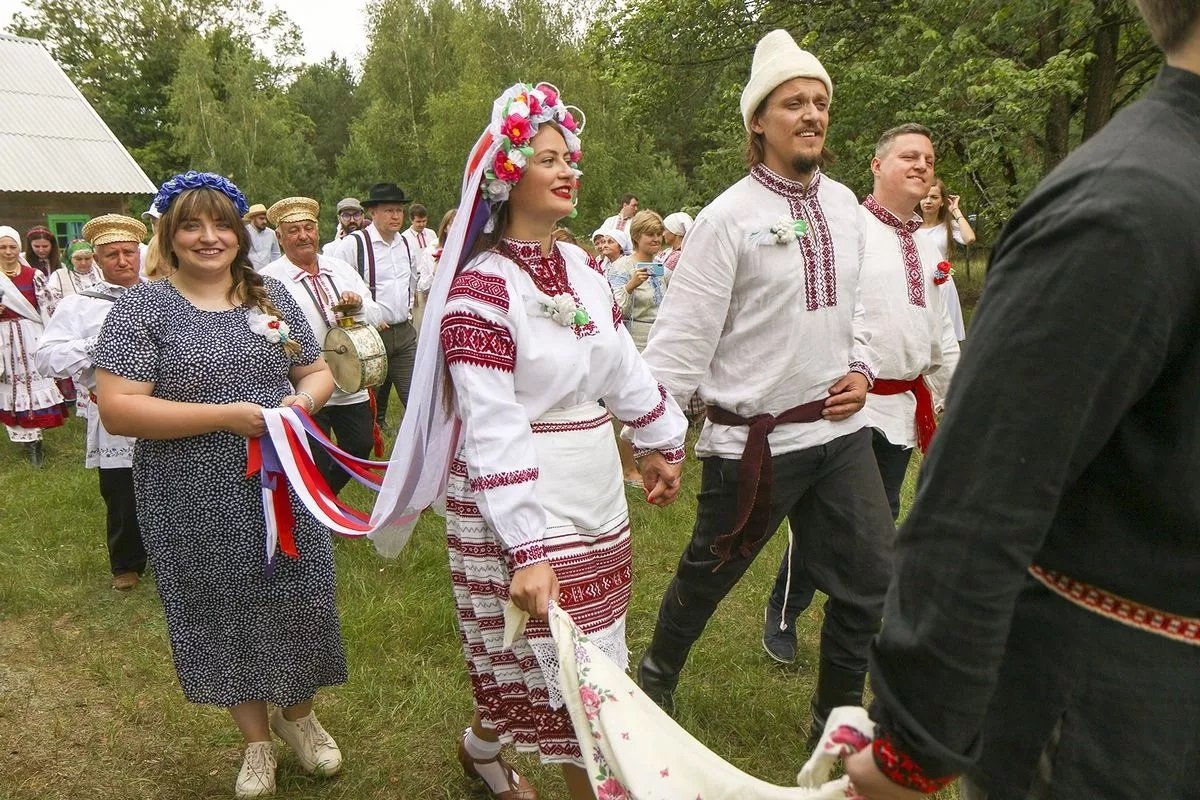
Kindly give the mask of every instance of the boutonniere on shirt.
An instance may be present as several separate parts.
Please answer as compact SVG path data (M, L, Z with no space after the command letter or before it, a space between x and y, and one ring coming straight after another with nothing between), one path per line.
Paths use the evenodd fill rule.
M788 220L780 221L763 230L756 230L750 234L749 238L752 244L778 244L787 245L806 235L808 228L806 220Z
M290 329L287 323L278 317L264 313L257 309L250 312L247 317L250 329L254 333L263 336L269 342L273 344L286 344L290 337Z
M942 261L937 264L933 277L933 282L937 285L941 285L947 282L954 273L952 265L947 261Z
M562 293L552 297L542 294L537 297L543 315L550 318L557 323L565 327L573 325L583 326L589 322L590 316L585 308L577 302L570 294Z

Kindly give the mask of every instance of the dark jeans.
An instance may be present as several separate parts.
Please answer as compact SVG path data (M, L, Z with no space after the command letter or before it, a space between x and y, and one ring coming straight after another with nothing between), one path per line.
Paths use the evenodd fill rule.
M796 548L807 580L829 595L821 637L821 658L843 669L866 672L868 644L880 625L884 595L889 580L894 526L889 520L886 500L872 452L869 430L864 429L816 447L774 457L769 531L774 532L786 516L797 535ZM740 461L712 457L704 459L696 522L692 536L660 606L654 642L673 649L681 663L721 601L742 576L769 537L764 538L749 559L735 559L721 565L711 549L717 537L729 531L735 522Z
M146 558L137 518L132 473L132 468L102 468L98 470L100 492L106 506L107 545L112 575L130 572L143 573L146 566Z
M325 405L314 417L320 428L334 439L341 449L355 456L365 458L370 456L373 443L373 419L370 412L370 403L364 402L347 405ZM351 478L349 474L321 448L314 448L314 461L336 495Z
M382 428L386 418L392 386L394 386L401 402L407 407L417 346L417 334L411 320L393 325L380 332L387 357L387 371L382 384L376 388L376 419Z
M776 580L769 599L769 607L776 615L782 608L788 620L793 620L808 607L813 598L815 589L811 581L806 579L802 557L798 549L792 551L792 578L789 592L787 584L788 562L789 554L786 550L781 560ZM892 444L877 430L872 430L872 448L894 524L899 515L901 490L912 453L912 448ZM793 535L798 537L799 533L793 526Z

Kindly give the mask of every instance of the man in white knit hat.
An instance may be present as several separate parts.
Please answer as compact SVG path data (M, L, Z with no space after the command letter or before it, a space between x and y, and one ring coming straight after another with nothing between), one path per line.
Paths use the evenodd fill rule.
M869 420L859 412L874 379L876 358L865 333L858 287L862 240L855 194L820 172L833 83L816 57L798 47L787 31L775 30L759 41L741 102L750 172L697 216L643 356L665 388L683 405L696 389L709 408L695 451L705 462L695 528L660 607L654 638L639 666L639 679L645 691L667 710L689 651L720 602L785 518L790 521L806 580L829 595L821 637L820 676L812 703L814 732L820 732L830 708L861 703L869 640L878 629L890 568L889 552L894 529L872 448Z

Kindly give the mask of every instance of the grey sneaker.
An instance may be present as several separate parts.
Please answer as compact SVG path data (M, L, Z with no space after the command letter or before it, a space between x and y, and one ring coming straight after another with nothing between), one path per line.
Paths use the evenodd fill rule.
M246 745L242 764L235 787L235 797L240 798L255 798L274 795L276 788L275 774L276 764L272 742L253 742Z
M794 664L796 657L796 646L795 619L787 620L787 630L780 630L781 612L768 605L764 612L764 624L762 638L762 645L768 656L775 661L782 664Z

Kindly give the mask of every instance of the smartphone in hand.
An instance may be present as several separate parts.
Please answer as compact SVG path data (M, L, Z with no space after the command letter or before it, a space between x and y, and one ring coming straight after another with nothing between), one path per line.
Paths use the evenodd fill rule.
M649 275L662 278L664 274L664 265L659 262L637 262L635 265L636 268L645 269Z

